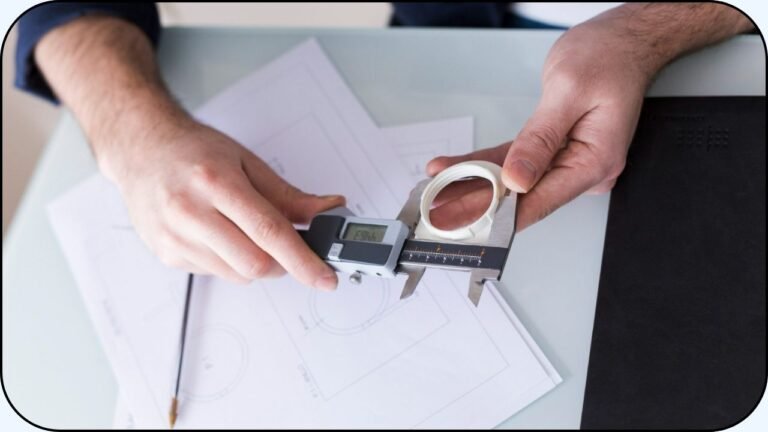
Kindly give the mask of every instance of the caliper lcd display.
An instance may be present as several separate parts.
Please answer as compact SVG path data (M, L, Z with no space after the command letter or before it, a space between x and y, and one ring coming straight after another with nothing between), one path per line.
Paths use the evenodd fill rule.
M344 240L361 241L382 243L387 229L387 225L358 224L360 223L348 223L343 238Z

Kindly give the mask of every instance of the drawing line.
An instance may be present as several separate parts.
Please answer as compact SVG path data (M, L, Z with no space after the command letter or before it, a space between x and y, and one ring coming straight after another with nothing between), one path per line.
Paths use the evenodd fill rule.
M450 324L450 319L444 315L444 323L412 343L399 352L395 354L356 379L331 395L327 400L333 398L375 372L404 354L411 349L429 338L445 327Z
M325 397L312 372L309 368L307 363L305 359L297 345L294 339L291 337L290 332L274 302L269 293L269 290L261 284L260 285L269 303L278 319L283 327L286 334L287 334L308 374L314 383L319 392L321 396L325 399Z
M398 149L401 154L413 154L407 150L415 150L415 152L424 152L424 149L414 148L429 145L430 147L429 151L431 152L435 150L433 144L439 143L442 144L446 144L445 148L449 149L450 143L451 141L448 139L433 139L431 140L424 140L412 142L405 142L401 144L396 144L394 148ZM449 151L449 150L446 150L446 154Z
M510 365L495 341L491 336L485 327L480 320L477 314L477 308L472 304L471 306L469 299L462 294L459 289L450 278L451 277L446 277L449 279L449 283L454 286L455 290L459 291L459 295L464 299L463 303L465 307L470 310L478 325L483 331L494 347L499 355L504 361L508 367Z
M324 392L311 369L310 364L303 355L301 349L288 328L282 316L279 308L277 308L267 289L265 292L274 311L278 317L287 335L297 352L324 401L329 401L360 381L391 362L435 334L435 333L451 323L450 319L438 305L438 308L443 316L443 323L422 337L393 355L389 358L382 361L381 363L335 392L328 395Z
M239 366L234 376L219 390L203 393L198 389L189 389L183 388L182 391L191 401L208 401L220 399L232 391L240 382L245 374L248 365L249 357L249 347L245 338L238 329L228 324L216 323L212 324L206 324L197 328L193 334L193 340L198 341L198 346L191 345L197 349L189 352L195 354L199 354L204 347L199 341L204 341L203 333L222 332L231 337L231 340L235 341L237 350L239 350ZM198 374L191 378L193 385L196 381L195 378L202 379L202 375ZM194 366L191 370L195 371Z
M368 329L373 327L400 309L419 298L419 292L417 291L411 296L406 299L401 299L397 301L393 304L385 308L378 314L378 318L373 322L369 325L364 328ZM444 317L448 316L442 311L439 305L435 304L442 312ZM318 326L314 326L307 330L313 330L319 327Z
M262 69L253 74L242 76L236 80L234 84L229 85L209 100L195 110L196 112L193 116L196 120L215 129L219 129L206 121L205 119L201 119L197 113L204 110L210 112L212 105L220 113L231 116L237 116L239 108L242 102L252 100L268 89L273 87L274 83L291 78L287 73L279 74L269 79L262 79L260 85L257 87L250 85L255 76L266 75L265 70ZM248 92L237 91L244 83L248 83L252 90ZM216 106L222 104L221 99L227 102L224 107ZM296 67L286 70L290 72L297 68ZM267 66L272 65L269 62Z
M340 159L347 169L349 174L352 176L360 191L362 196L368 200L368 194L365 193L365 188L363 188L361 183L356 174L355 169L354 171L344 156L343 152L338 149L335 142L331 137L324 124L316 116L314 112L311 114L336 154L338 159ZM382 217L382 212L373 201L367 201L370 207L373 207L375 212L376 216ZM360 149L362 153L366 153L364 150Z
M113 336L118 340L123 340L125 345L132 354L132 361L142 378L147 389L148 389L160 419L165 419L165 413L163 408L161 408L156 393L151 389L154 389L149 380L142 364L138 359L137 352L130 341L130 337L123 331L121 331L122 336L113 332ZM109 279L105 278L101 268L102 266L96 265L97 273L102 281L104 289L104 293L107 299L111 300L112 298ZM97 260L92 261L97 263L101 261ZM105 347L111 345L105 343ZM93 242L95 240L88 240L89 242ZM101 240L101 235L97 237ZM118 230L112 230L113 232ZM98 248L102 250L104 248ZM91 236L92 238L96 236ZM114 240L118 239L112 238Z
M327 400L329 400L374 372L408 351L416 345L421 343L429 338L439 330L451 323L450 319L444 312L437 301L433 298L433 300L436 304L443 315L444 323L423 337L413 342L413 343L394 355L390 358L385 360L377 366L331 395Z
M368 372L354 380L331 395L326 401L330 400L356 384L366 378L404 354L415 346L420 344L451 323L448 320L430 332L420 339L415 341L400 352L376 366Z
M494 374L476 386L468 390L454 399L425 418L413 427L417 427L455 403L459 400L467 396L497 376L511 367L511 365L506 358L501 352L482 324L479 325L484 331L486 335L493 345L504 361L505 365ZM452 285L457 293L461 298L464 298L464 294L460 291L452 279L446 276L448 283ZM468 300L464 299L463 304L468 307ZM474 306L468 308L474 312ZM428 290L429 294L432 295L431 290ZM480 321L475 314L476 320ZM437 303L439 307L439 302L437 302Z
M350 127L346 120L345 115L344 117L334 103L334 101L328 94L325 88L318 78L314 74L313 70L307 65L303 65L308 72L310 76L315 82L329 101L333 110L337 113L341 120L350 132L353 138L363 152L368 161L373 167L381 179L387 179L387 177L383 175L377 164L372 161L370 156L357 136L356 129ZM393 197L399 196L393 191L389 182L385 180L384 182L385 186ZM366 111L361 107L362 112Z
M390 284L380 280L381 284L380 287L381 295L375 311L370 317L362 322L351 327L336 327L329 324L319 311L319 307L317 303L318 295L317 290L310 290L309 308L311 317L314 319L318 327L332 334L341 335L345 335L359 333L379 322L381 318L381 314L385 312L389 298Z
M314 112L310 112L291 123L274 132L265 138L261 140L254 144L258 149L269 147L269 144L274 142L276 138L286 133L302 123L308 118L313 116Z
M454 404L459 400L465 397L476 390L484 385L496 377L510 367L508 366L504 366L494 374L490 376L474 387L468 390L454 399L447 403L442 407L438 409L434 412L415 425L414 428L419 426L431 418L443 411L447 408Z

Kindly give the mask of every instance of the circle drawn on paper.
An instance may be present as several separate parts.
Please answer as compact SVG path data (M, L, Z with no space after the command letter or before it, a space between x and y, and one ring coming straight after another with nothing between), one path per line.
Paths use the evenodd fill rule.
M310 301L310 309L312 317L319 327L328 332L340 335L352 334L362 331L377 321L387 306L390 288L390 280L368 277L364 285L357 285L352 283L345 277L340 277L337 289L333 292L324 292L317 290L311 290Z
M248 357L247 345L244 337L235 329L223 326L204 326L193 331L188 337L184 355L182 384L181 393L190 400L199 401L208 401L221 398L231 391L240 381L245 373Z

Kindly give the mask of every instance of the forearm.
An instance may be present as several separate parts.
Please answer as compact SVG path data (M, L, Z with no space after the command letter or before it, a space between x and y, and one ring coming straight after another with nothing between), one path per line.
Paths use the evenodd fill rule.
M683 54L726 39L734 35L752 30L754 27L747 17L734 8L719 3L626 3L593 19L599 25L613 26L614 34L619 38L627 38L628 44L636 53L650 75L654 74L665 65Z
M132 24L120 19L103 16L88 16L76 20L53 30L42 38L35 49L35 60L56 94L74 113L88 137L99 165L104 173L112 179L119 178L129 157L129 150L140 147L148 133L161 133L170 124L187 121L188 117L174 102L165 88L159 74L150 42L142 31Z

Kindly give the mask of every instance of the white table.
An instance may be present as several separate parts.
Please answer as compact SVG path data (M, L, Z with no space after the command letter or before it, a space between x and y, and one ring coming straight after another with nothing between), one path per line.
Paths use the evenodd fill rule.
M192 109L235 80L265 64L308 36L317 36L334 63L376 121L382 126L468 115L476 117L475 145L483 148L513 138L535 106L540 90L539 75L546 53L561 32L557 31L465 30L353 30L165 28L159 52L162 71L170 87L184 105ZM81 131L69 115L65 115L51 138L3 244L3 381L12 403L28 419L40 425L57 428L110 427L117 388L72 277L46 219L45 204L97 170ZM565 380L559 387L504 423L502 427L579 427L608 205L608 195L581 198L517 237L503 281L504 295ZM681 59L664 70L650 91L650 96L703 95L765 95L765 56L759 36L743 36Z

